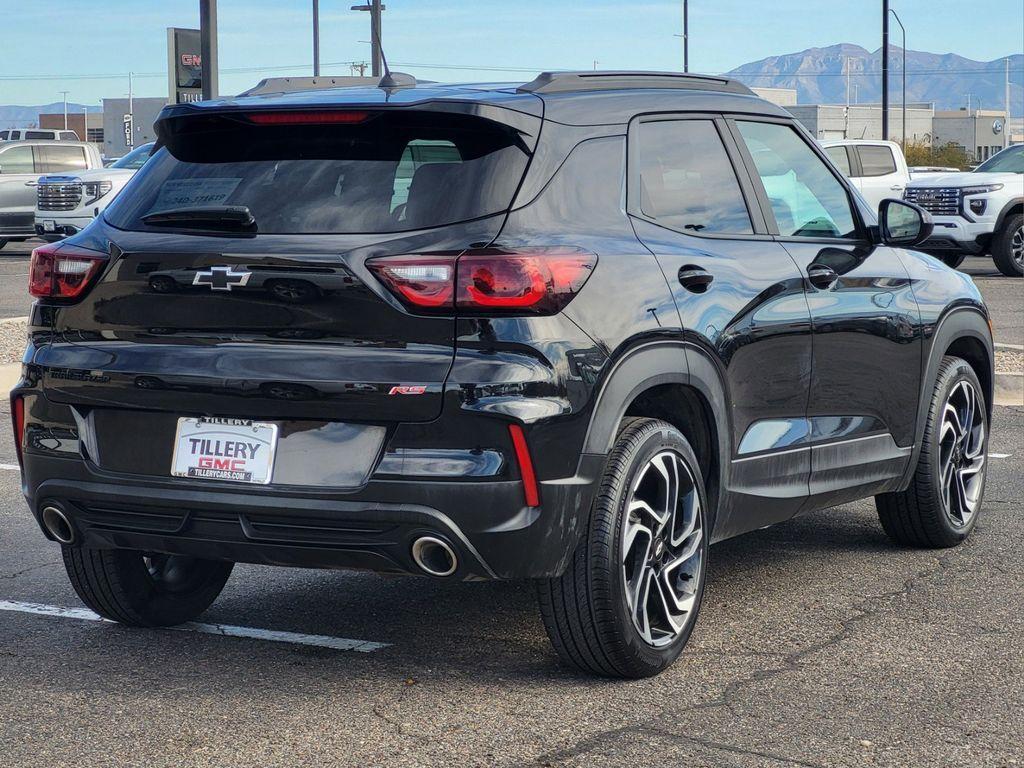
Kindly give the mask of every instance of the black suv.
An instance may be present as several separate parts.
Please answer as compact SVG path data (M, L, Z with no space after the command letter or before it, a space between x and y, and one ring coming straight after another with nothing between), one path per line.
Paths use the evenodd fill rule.
M970 279L911 249L931 230L927 212L905 202L884 200L877 217L790 115L731 80L671 73L547 73L524 85L366 87L260 95L164 108L156 152L99 220L78 236L34 251L30 282L34 303L23 378L11 396L26 499L46 536L61 543L68 575L81 598L101 616L134 625L167 625L190 620L212 604L236 562L380 571L455 579L537 579L543 622L561 658L585 671L622 678L654 675L675 660L693 629L705 582L709 544L811 511L874 495L883 527L896 542L928 547L955 546L973 529L982 502L993 374L992 341L986 308Z

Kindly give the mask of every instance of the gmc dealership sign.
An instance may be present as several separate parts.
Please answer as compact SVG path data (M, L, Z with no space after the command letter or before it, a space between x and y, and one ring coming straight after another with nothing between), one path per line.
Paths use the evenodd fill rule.
M170 103L181 103L201 100L202 86L202 61L199 29L167 28L169 91Z

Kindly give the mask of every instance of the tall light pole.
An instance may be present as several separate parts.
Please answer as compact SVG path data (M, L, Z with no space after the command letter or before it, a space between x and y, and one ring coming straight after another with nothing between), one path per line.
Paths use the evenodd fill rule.
M313 45L313 73L314 77L319 77L320 73L320 34L319 25L319 0L312 0Z
M63 96L63 106L64 128L66 131L68 128L68 121L67 102L67 98L69 91L64 90L59 92L61 92Z
M689 69L688 62L688 0L683 0L683 69L684 73L688 73Z
M882 109L882 140L888 140L889 136L888 114L889 104L888 81L889 28L889 17L890 13L889 0L883 0L883 14L881 63L882 77L881 87Z
M896 20L900 27L902 34L902 87L902 146L904 153L906 150L906 38L905 29L903 24L895 10L890 9L890 12Z
M202 100L208 100L216 97L219 92L218 72L217 29L217 0L200 0L200 37L202 76Z

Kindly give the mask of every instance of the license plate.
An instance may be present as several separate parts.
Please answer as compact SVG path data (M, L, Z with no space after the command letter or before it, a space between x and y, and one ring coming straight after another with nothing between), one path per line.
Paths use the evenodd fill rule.
M51 232L55 231L55 220L43 220L42 225L43 223L43 230L47 232Z
M278 430L277 424L255 422L247 420L183 417L178 419L171 470L173 476L268 485L272 478Z

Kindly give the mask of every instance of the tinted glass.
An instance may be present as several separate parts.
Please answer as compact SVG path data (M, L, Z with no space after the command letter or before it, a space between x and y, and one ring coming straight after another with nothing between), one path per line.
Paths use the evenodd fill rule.
M738 121L739 130L751 154L768 198L781 235L796 237L819 237L854 238L857 232L846 189L805 141L792 127L781 124Z
M88 168L85 151L81 146L71 146L48 145L35 147L40 164L40 173L59 173L84 169Z
M150 143L137 148L123 157L112 163L110 167L115 168L136 170L142 167L151 154L155 144Z
M1001 172L1024 173L1024 145L1019 145L1005 150L992 157L987 161L976 168L975 172Z
M9 131L0 131L0 140L7 140L9 137Z
M849 157L845 146L832 146L825 148L825 152L840 171L849 178L852 174Z
M32 149L30 146L13 146L0 153L0 173L6 174L35 173Z
M74 141L79 139L76 133L72 131L61 131L59 134L60 139Z
M890 148L886 146L856 146L862 168L862 173L864 177L881 176L897 172L895 160Z
M50 131L34 131L30 130L25 132L25 139L30 140L48 140L56 138L54 132Z
M207 118L199 131L190 130L188 119L172 126L167 141L129 183L130 193L119 195L106 213L107 221L124 229L148 230L141 218L155 211L215 205L243 205L249 208L261 233L375 233L404 231L464 221L507 210L529 159L515 130L477 117L412 111L373 115L359 124L253 125L234 118Z
M640 124L637 147L640 182L640 209L644 215L668 227L686 232L699 233L752 233L751 221L737 180L728 156L713 122L706 120L644 122Z

